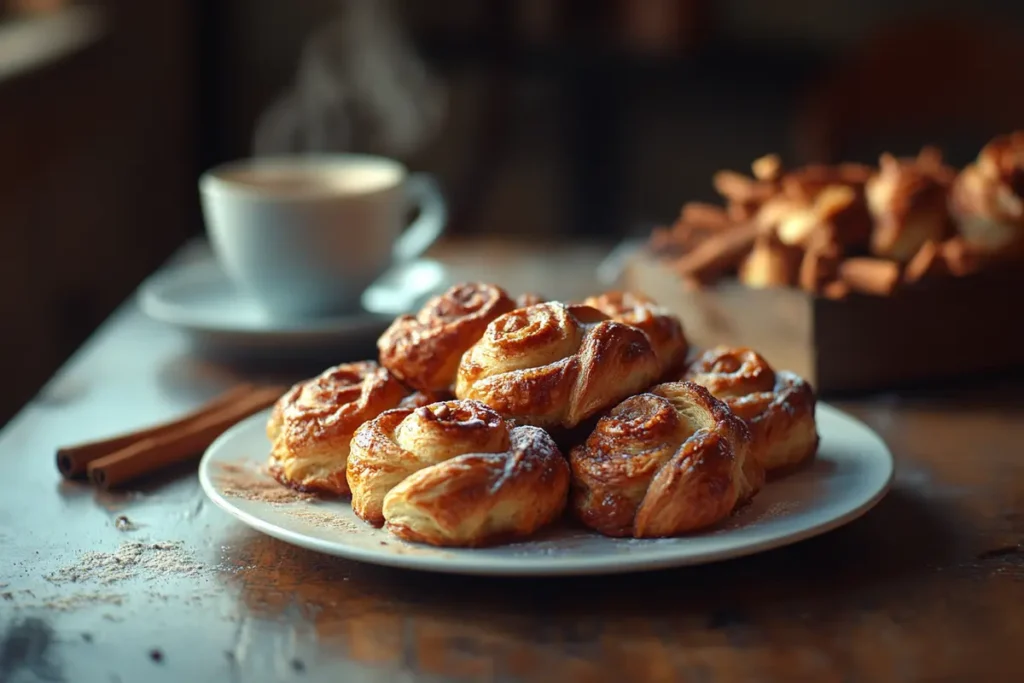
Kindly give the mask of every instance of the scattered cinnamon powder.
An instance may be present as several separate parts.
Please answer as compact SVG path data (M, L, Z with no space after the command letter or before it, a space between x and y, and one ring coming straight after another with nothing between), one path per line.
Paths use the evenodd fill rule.
M753 524L765 522L792 514L800 509L800 505L792 501L773 502L763 509L758 509L754 505L745 507L735 513L726 524L721 527L718 532L729 531L740 527L749 526Z
M155 543L125 542L113 553L89 551L82 554L75 563L64 567L44 578L55 584L90 582L95 582L106 585L126 580L141 575L151 578L162 576L193 577L201 575L203 568L181 542L159 542Z
M319 526L334 529L341 531L357 533L361 530L359 525L336 514L320 510L304 508L294 508L287 511L290 515Z
M756 521L765 521L785 516L797 511L800 507L798 503L786 501L788 502L777 502L770 505L756 517Z
M242 465L219 463L218 467L220 472L217 478L217 483L223 495L251 501L263 502L273 504L282 504L314 499L315 495L295 491L282 485L268 475L265 471Z

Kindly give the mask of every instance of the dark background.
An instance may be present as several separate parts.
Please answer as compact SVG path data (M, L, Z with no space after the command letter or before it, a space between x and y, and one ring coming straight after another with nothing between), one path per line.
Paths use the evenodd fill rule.
M402 158L412 167L437 173L452 203L451 233L614 241L673 219L684 200L715 199L709 176L720 168L746 169L755 156L776 151L788 162L852 160L873 162L882 149L908 155L927 142L941 145L952 163L962 165L994 134L1024 126L1024 3L872 0L830 3L807 0L639 0L614 2L578 0L406 0L392 4L411 47L447 92L441 127ZM304 42L312 31L350 10L353 2L254 0L109 0L87 3L53 0L0 0L0 309L4 322L0 374L8 380L0 398L2 424L126 296L185 240L202 232L194 181L199 173L216 162L250 154L256 118L293 80Z

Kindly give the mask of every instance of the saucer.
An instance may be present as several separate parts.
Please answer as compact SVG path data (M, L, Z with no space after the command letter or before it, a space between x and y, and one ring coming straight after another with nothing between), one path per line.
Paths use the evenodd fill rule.
M421 259L396 265L363 293L363 309L352 313L299 321L284 321L271 317L249 295L235 287L216 261L211 258L171 266L148 279L139 289L138 302L143 313L153 319L179 329L190 336L194 344L202 350L233 355L339 356L349 349L369 348L397 315L417 310L425 300L443 289L447 285L445 268L436 261Z

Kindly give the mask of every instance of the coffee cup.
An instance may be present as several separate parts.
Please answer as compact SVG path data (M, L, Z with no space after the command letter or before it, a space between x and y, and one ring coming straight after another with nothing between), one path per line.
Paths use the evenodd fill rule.
M385 157L350 154L323 154L244 159L217 166L202 174L199 184L204 220L214 253L235 285L254 299L268 314L279 319L306 319L359 310L361 294L394 263L414 259L426 250L444 231L447 207L435 181L429 174L410 173L402 163ZM413 208L419 212L410 225L407 219Z

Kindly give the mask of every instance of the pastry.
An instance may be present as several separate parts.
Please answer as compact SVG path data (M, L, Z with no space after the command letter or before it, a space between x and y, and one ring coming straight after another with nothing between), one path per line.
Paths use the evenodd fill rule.
M491 323L481 339L463 355L458 371L455 393L458 398L478 400L501 413L522 423L545 427L573 427L589 417L653 383L659 375L661 366L648 337L637 328L610 320L605 314L590 306L548 302L506 313Z
M539 428L515 424L479 402L453 400L413 409L394 409L362 425L353 438L347 476L351 487L353 509L359 517L374 525L386 524L390 531L403 539L442 546L477 546L503 538L527 536L560 516L566 503L569 480L568 464L549 435Z
M709 527L729 515L738 504L752 498L763 485L764 472L757 460L750 456L750 436L747 426L705 388L692 382L671 382L654 386L648 392L627 398L599 420L588 440L570 451L572 478L571 506L576 516L586 525L608 536L661 537L679 535Z
M746 421L752 437L751 452L768 471L797 464L816 454L819 441L815 419L816 398L810 385L794 373L774 370L760 354L748 348L717 347L706 352L691 365L683 378L707 388L715 397L724 401L734 413Z
M405 315L398 316L378 340L380 363L403 383L415 389L427 391L448 391L453 384L461 355L480 338L489 323L499 316L516 308L516 304L504 290L494 285L481 283L467 283L454 286L443 293L429 300L415 316Z
M281 483L297 490L333 494L345 494L349 492L345 471L352 435L363 422L399 405L408 392L397 380L375 362L364 361L338 365L328 369L313 379L296 384L277 401L267 425L267 433L272 445L268 471Z
M759 234L751 250L739 266L738 275L741 282L748 287L757 289L788 286L796 282L800 259L800 250L784 245L774 234Z
M975 162L965 167L956 178L951 195L951 207L959 232L971 246L990 252L1018 249L1024 242L1024 131L992 139L980 152Z
M927 241L942 241L953 231L947 205L948 192L953 176L953 171L937 162L930 155L910 160L900 160L890 154L882 154L878 171L866 184L867 205L875 223L871 238L871 250L875 255L903 262L909 261Z
M662 367L662 374L675 372L680 369L685 362L688 345L680 320L649 298L641 294L630 292L610 291L584 300L583 304L595 308L614 320L639 328L647 335Z

